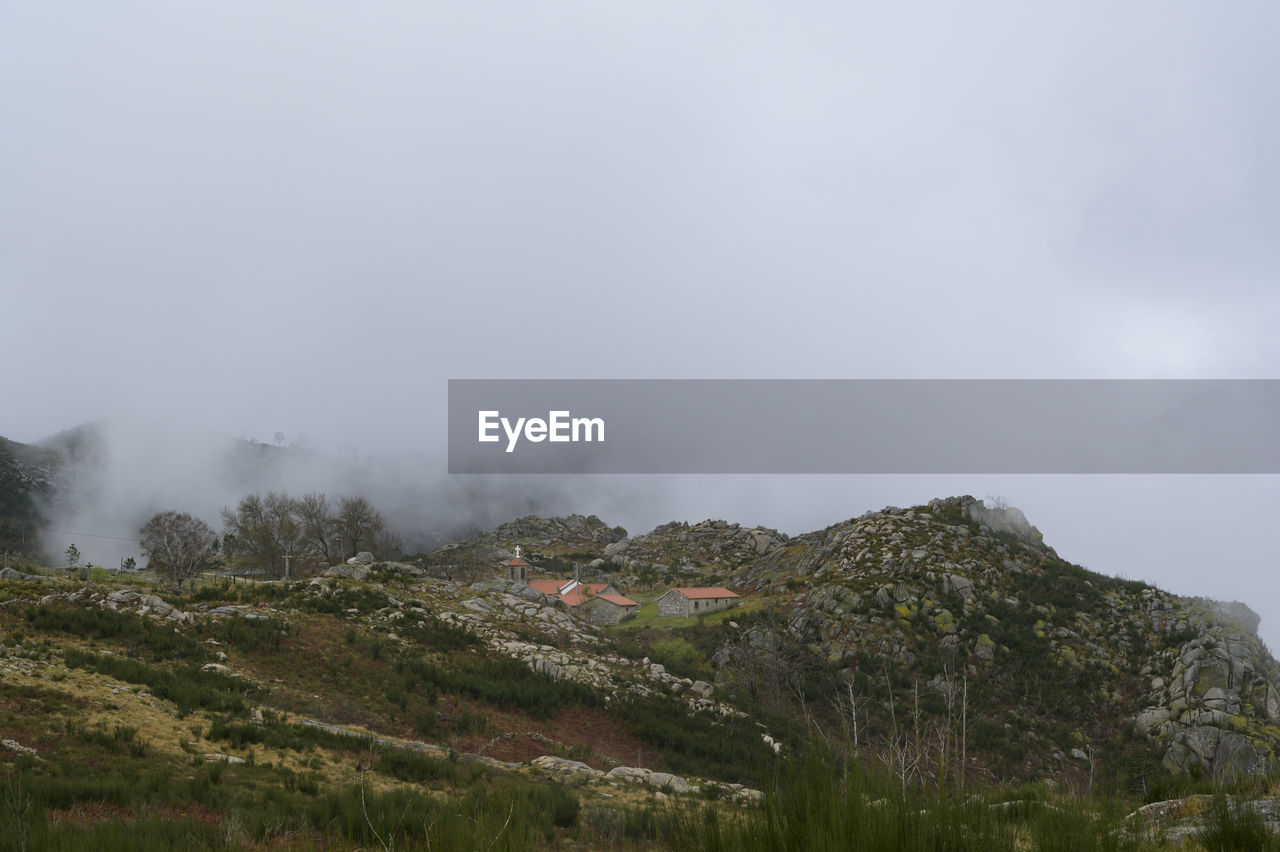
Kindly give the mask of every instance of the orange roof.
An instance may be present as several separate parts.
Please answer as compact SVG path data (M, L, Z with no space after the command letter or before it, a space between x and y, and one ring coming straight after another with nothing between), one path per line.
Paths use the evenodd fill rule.
M702 587L698 588L675 588L672 590L689 599L737 598L740 596L725 587Z
M599 598L619 606L639 606L639 602L634 601L619 594L611 593L602 593L597 595Z
M511 567L526 566L530 565L523 558L517 557L504 564Z
M578 586L566 593L554 595L568 606L575 607L584 604L593 597L600 596L601 592L609 584L590 584L580 583Z
M559 590L573 581L570 579L545 579L528 581L528 586L544 594L558 599L570 607L575 607L584 603L592 597L601 595L602 590L608 587L608 584L598 583L591 584L581 583L567 593L561 594ZM628 600L619 595L615 595L622 600Z

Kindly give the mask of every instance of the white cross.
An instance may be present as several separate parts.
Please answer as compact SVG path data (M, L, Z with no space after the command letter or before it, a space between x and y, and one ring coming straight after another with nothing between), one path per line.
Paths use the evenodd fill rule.
M516 558L520 558L520 546L516 544L515 550L515 554Z

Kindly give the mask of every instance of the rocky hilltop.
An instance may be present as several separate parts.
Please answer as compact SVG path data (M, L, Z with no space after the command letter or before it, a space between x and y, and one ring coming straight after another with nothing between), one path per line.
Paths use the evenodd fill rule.
M975 848L1047 848L1018 838L1057 836L1067 823L1097 836L1196 841L1214 819L1254 819L1264 832L1280 826L1268 774L1280 768L1280 667L1256 635L1259 618L1246 604L1173 595L1143 582L1105 577L1062 559L1020 511L955 496L908 508L887 507L799 536L717 520L669 523L634 538L594 516L525 517L429 553L383 562L367 553L289 581L245 582L217 572L179 590L141 574L84 580L31 562L0 572L0 779L22 778L51 824L67 832L110 794L126 820L155 805L207 808L202 817L226 836L272 848L283 838L342 841L337 848L389 848L391 836L427 841L459 812L460 848L472 848L481 818L486 839L521 832L510 848L609 846L625 836L643 848L670 844L710 818L752 832L774 819L758 803L818 801L815 812L787 817L823 827L831 813L863 808L843 835L861 836L885 806L895 827L932 824L928 809L949 798L969 809L959 833L996 831ZM599 625L564 601L508 578L504 564L519 546L534 576L594 575L642 604L633 619ZM655 601L672 586L729 586L741 596L737 606L686 619L659 612ZM1120 823L1109 812L1069 815L1089 793L1136 808ZM859 771L880 787L849 786L833 808L830 789L792 792ZM1184 796L1223 779L1247 803ZM276 827L258 835L241 828L252 813ZM289 805L274 816L264 813L262 789ZM697 818L687 825L662 821L681 812ZM926 848L957 848L956 835Z
M673 691L692 689L790 717L829 732L846 728L854 749L882 749L898 735L903 702L910 702L913 726L943 732L945 752L958 737L967 771L999 778L1057 778L1073 784L1104 769L1130 785L1145 785L1155 776L1187 772L1223 776L1258 775L1280 767L1280 667L1257 636L1258 617L1246 604L1175 595L1145 583L1099 575L1061 558L1020 510L1006 506L990 507L971 497L952 497L909 508L887 507L799 536L722 520L675 521L635 536L592 515L526 516L390 567L410 588L455 588L506 580L501 566L520 547L537 577L581 575L584 580L607 583L647 605L672 586L727 585L744 597L733 617L657 625L677 640L648 628L631 632L633 656L665 667ZM593 670L589 656L569 661L570 650L549 642L541 655L519 646L527 637L567 629L546 600L526 600L512 612L492 608L482 597L459 599L456 611L469 630L485 635L499 612L507 633L492 649L558 678ZM0 442L0 472L33 494L52 487L59 454ZM517 589L483 587L487 593L520 597Z
M593 551L625 538L627 533L623 527L610 527L595 515L586 516L576 514L562 517L543 518L535 515L527 516L501 525L491 532L479 535L473 542L478 545L486 545L509 550L518 544L527 549L538 549L553 553L560 553L580 551Z
M605 548L604 555L613 565L630 570L650 569L660 571L678 570L686 573L732 569L755 560L783 546L789 538L776 530L762 527L745 528L736 523L709 519L693 525L677 521L659 526L647 534L620 540Z
M1246 605L1177 596L1148 585L1095 574L1061 559L1017 509L992 509L969 497L936 500L915 509L886 508L794 539L737 570L731 579L740 587L776 598L788 614L788 629L851 683L870 654L930 677L936 688L946 691L940 680L965 675L985 727L997 720L1011 743L1003 750L1031 770L1046 769L1132 731L1154 746L1168 769L1196 768L1216 774L1259 773L1276 767L1280 740L1280 668L1255 633L1260 619Z
M709 660L719 687L760 689L762 652L788 671L774 682L772 704L797 708L797 692L865 701L862 722L867 737L885 737L884 704L924 690L919 715L933 725L945 725L956 712L956 695L963 689L971 726L966 745L982 766L998 776L1071 776L1094 771L1100 761L1140 785L1155 771L1258 775L1280 764L1280 668L1256 634L1259 618L1247 605L1171 594L1148 584L1096 574L1061 558L1018 508L989 506L971 497L953 497L912 508L887 507L795 538L768 528L748 528L721 520L667 523L634 538L594 517L523 518L482 537L482 542L502 549L524 541L536 568L563 574L567 563L549 554L573 554L575 565L638 596L674 585L730 585L758 606L737 635L723 631Z

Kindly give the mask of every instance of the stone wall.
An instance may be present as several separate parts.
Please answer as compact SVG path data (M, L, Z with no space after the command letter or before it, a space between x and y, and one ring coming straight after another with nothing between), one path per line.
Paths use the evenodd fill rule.
M688 615L696 615L723 610L733 606L738 603L739 598L716 598L712 599L696 599L690 602Z
M600 624L615 625L624 620L631 614L626 607L620 606L599 598L595 598L583 605L588 619L593 624Z
M733 598L689 599L672 590L658 599L658 612L660 616L675 617L690 617L726 609L738 603L739 599Z
M660 597L657 602L659 615L667 617L686 617L691 614L689 601L673 590Z

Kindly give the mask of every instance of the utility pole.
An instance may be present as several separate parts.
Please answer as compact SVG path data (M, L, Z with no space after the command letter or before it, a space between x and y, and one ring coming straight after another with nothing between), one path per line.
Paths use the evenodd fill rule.
M291 554L287 552L284 555L285 564L284 579L287 582L290 578L290 572L289 563Z

